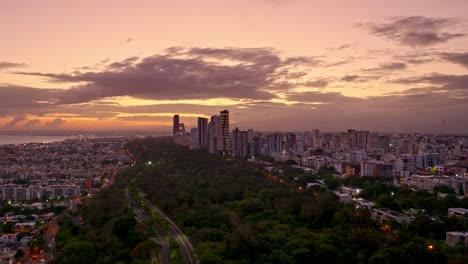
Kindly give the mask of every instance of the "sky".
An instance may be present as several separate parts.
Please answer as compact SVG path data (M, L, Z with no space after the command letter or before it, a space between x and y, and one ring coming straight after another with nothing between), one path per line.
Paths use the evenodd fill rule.
M392 132L455 133L468 133L468 0L359 0L351 1L325 0L242 0L230 1L216 0L126 1L0 0L0 130L170 130L173 115L178 113L188 129L195 125L197 116L209 117L225 109L229 110L232 127L273 131L292 131L318 129L329 131L342 131L350 128Z

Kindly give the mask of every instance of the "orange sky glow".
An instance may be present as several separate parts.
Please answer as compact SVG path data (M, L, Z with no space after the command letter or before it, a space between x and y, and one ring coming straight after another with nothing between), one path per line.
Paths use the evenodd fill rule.
M224 109L230 110L232 122L244 129L251 128L263 130L308 130L314 128L337 131L351 128L381 131L430 132L468 133L466 118L468 111L468 1L458 0L438 1L434 0L392 1L360 0L356 1L278 0L123 1L65 1L55 0L33 1L0 1L0 130L132 130L169 130L173 114L179 113L188 128L195 125L196 116L209 117Z

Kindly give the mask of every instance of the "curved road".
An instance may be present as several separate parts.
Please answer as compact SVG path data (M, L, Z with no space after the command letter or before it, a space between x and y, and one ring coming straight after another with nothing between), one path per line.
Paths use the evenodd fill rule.
M170 264L170 252L169 245L167 237L163 236L157 238L153 237L148 238L150 239L161 245L161 249L160 251L159 258L162 264ZM126 187L125 194L129 204L133 210L136 216L138 222L151 222L151 217L142 209L136 206L135 205L130 197L128 189ZM153 256L154 252L151 252L151 263L154 263ZM158 227L154 225L154 229L155 228L159 230L162 235L163 233L161 229L160 231L159 227Z
M198 264L198 259L197 261L196 256L194 253L194 249L191 243L187 237L177 225L166 215L158 208L145 198L144 192L140 192L140 196L150 207L152 209L167 221L169 224L171 235L177 240L180 245L182 252L181 252L186 263L193 264Z

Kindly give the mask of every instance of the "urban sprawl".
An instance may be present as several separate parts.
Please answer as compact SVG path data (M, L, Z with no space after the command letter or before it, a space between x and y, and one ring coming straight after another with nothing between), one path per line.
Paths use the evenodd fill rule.
M333 171L334 177L363 176L375 177L381 182L399 187L432 192L437 186L445 186L453 190L453 195L460 199L468 196L468 140L466 136L376 133L371 131L350 129L340 133L325 133L317 129L305 132L259 132L252 129L244 130L237 128L230 130L229 112L225 109L210 119L199 117L196 127L187 132L178 115L174 115L172 134L175 143L195 149L205 149L211 153L236 158L244 158L263 165L267 174L281 175L281 169L276 167L272 161L294 161L291 165L308 173L317 173L325 167ZM59 227L54 218L63 210L75 211L85 199L89 199L101 189L110 186L118 172L133 164L133 160L123 148L129 138L97 138L93 139L71 139L60 142L46 143L13 144L0 146L0 229L0 263L13 263L20 258L23 263L40 263L52 260L55 244L55 235ZM370 210L375 220L389 220L403 224L410 223L415 217L415 212L399 211L375 206L375 201L366 200L360 197L361 189L349 186L342 186L334 191L342 203L351 203ZM464 230L452 230L446 233L446 242L450 247L460 243L468 244L468 232ZM449 208L446 214L450 217L468 218L468 208ZM323 181L309 183L304 187L325 186ZM438 193L438 197L442 199L448 194Z
M296 167L315 174L322 167L332 168L335 172L334 176L340 178L351 176L366 176L375 177L384 183L407 188L432 192L436 186L446 186L453 189L459 200L468 196L468 137L464 136L440 135L376 133L371 131L350 129L340 133L322 133L318 128L311 131L294 133L260 132L250 129L242 131L237 127L230 132L229 111L223 110L217 115L213 115L210 119L199 117L197 121L197 127L192 128L189 133L185 131L185 124L181 123L179 115L173 116L173 135L175 143L187 146L193 149L207 149L210 153L248 158L252 161L256 161L260 158L267 158L279 161L295 160ZM414 212L399 212L385 208L374 208L374 203L358 197L361 190L343 185L336 193L342 202L350 202L369 209L376 220L386 219L402 223L407 223L414 219ZM446 232L446 241L451 247L462 241L468 246L468 232L464 230ZM447 214L454 217L468 217L468 208L449 208ZM438 193L439 198L443 198L446 194ZM275 170L275 167L267 167L268 170ZM311 183L307 186L312 186L318 183Z
M22 263L43 263L53 259L52 253L55 241L54 236L58 229L58 225L55 221L55 215L62 210L69 210L74 211L83 199L89 199L102 188L106 188L112 184L116 173L130 165L132 159L123 151L123 146L126 141L122 138L111 138L109 139L82 139L66 140L62 142L46 143L14 144L0 146L0 201L3 205L0 211L1 228L0 241L0 263L14 263L16 259L22 259Z

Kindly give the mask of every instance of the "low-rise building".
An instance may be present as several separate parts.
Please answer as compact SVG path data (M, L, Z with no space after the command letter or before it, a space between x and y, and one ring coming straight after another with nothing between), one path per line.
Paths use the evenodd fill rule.
M397 212L387 208L374 208L372 212L372 218L379 221L388 220L395 221L401 224L402 223L407 223L411 221L411 217L407 215Z
M446 244L453 247L460 243L465 244L463 245L468 246L468 232L462 231L454 231L450 232L446 232Z
M451 217L453 216L458 217L468 217L468 209L462 208L449 208L448 211L448 216Z
M362 198L353 198L353 200L352 200L356 205L359 208L365 208L369 210L373 210L372 209L375 205L376 204L368 200L366 200Z

